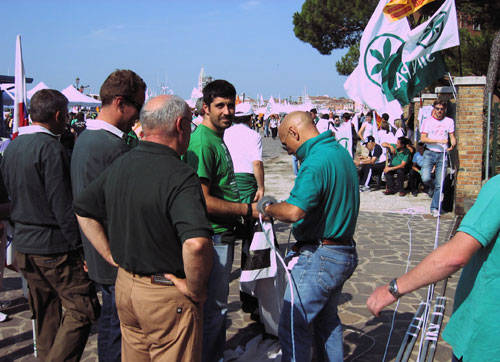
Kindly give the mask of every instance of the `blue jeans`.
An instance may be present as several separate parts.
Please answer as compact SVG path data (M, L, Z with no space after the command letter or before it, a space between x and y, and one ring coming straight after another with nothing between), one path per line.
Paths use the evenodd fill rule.
M96 284L102 293L102 302L101 313L98 322L98 353L99 361L114 361L118 362L121 361L121 335L120 322L117 311L115 301L115 285Z
M212 237L214 244L214 261L208 284L208 288L207 299L204 305L203 338L203 344L202 361L212 362L213 361L222 361L223 354L226 340L226 330L227 312L229 289L230 275L234 257L234 237L230 240L225 240L225 234L217 234Z
M337 306L344 282L351 276L357 265L357 255L354 242L352 246L342 246L324 245L320 246L306 245L301 248L298 261L291 271L294 288L294 297L293 316L294 320L295 360L299 362L311 360L310 352L313 345L315 349L317 361L343 361L342 326L337 311ZM291 322L290 318L291 300L290 284L288 285L284 298L284 302L279 325L279 338L282 349L282 361L293 361L293 356L291 334Z
M422 182L432 190L433 190L432 199L430 209L433 210L438 210L440 205L441 183L441 173L443 169L443 158L443 153L439 152L434 152L429 150L425 150L423 157L423 165L421 170L421 174ZM431 174L434 164L436 167L434 180L432 180ZM445 160L444 170L446 170L446 162Z

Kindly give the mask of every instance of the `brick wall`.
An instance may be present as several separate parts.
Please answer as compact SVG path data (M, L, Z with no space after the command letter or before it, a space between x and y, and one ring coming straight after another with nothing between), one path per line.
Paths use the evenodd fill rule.
M481 188L484 168L483 153L485 138L485 121L483 114L484 87L486 81L485 77L456 77L454 80L457 90L457 101L455 125L457 141L457 146L459 167L457 175L455 193L455 212L458 214L464 214L474 202Z

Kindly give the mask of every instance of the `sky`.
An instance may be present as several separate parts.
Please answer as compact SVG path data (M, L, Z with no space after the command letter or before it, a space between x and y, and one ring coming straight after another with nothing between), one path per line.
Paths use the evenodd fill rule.
M225 79L234 84L238 92L254 98L261 93L266 100L270 97L297 97L306 93L312 96L327 95L334 97L346 97L343 87L346 78L336 73L335 64L348 50L335 50L331 55L322 55L309 44L301 41L293 35L293 13L301 10L303 0L148 0L140 1L116 0L86 1L64 0L2 0L2 29L0 33L0 75L14 75L16 34L21 34L23 57L26 75L34 79L28 90L41 80L50 87L61 90L80 78L80 84L87 85L86 93L97 93L106 76L116 69L131 69L141 76L152 91L158 93L165 84L176 94L186 99L190 98L192 88L196 87L201 67L215 79Z

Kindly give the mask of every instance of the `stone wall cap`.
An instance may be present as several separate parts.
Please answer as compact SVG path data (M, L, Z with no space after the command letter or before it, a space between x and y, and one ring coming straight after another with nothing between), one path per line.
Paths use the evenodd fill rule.
M440 87L436 87L435 90L436 93L453 93L453 87L449 86L442 86Z
M437 94L422 94L421 97L414 97L412 100L413 103L420 102L421 100L430 99L436 99L438 98Z
M453 80L455 85L485 85L486 83L486 77L484 76L468 76L464 77L454 77Z

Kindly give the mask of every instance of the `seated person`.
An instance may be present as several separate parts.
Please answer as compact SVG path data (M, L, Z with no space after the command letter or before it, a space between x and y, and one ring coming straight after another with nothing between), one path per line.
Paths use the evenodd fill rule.
M360 191L370 191L369 185L371 176L378 175L376 189L380 189L381 177L382 171L384 170L386 163L386 154L380 145L376 144L375 140L373 136L368 136L366 142L362 143L364 144L368 150L368 156L360 156L359 160L355 160L356 166L361 166L359 177L360 175Z
M396 194L398 191L400 196L405 196L406 192L404 190L403 183L406 172L406 166L409 162L411 153L407 146L409 141L404 137L399 137L395 145L384 142L381 146L389 148L392 155L393 155L389 165L384 168L384 173L386 180L387 189L384 193L388 195ZM393 177L397 176L396 181Z
M413 196L418 196L418 185L422 182L420 173L423 162L423 155L425 148L425 144L420 141L417 145L417 151L414 155L412 161L412 167L409 173L409 187L411 192Z

